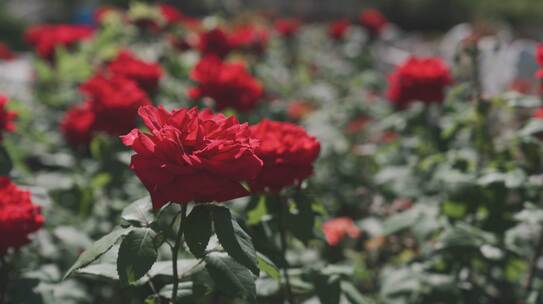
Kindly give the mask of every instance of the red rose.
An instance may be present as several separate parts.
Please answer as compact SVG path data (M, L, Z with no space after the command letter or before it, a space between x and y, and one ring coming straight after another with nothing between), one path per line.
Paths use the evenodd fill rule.
M199 39L198 48L203 56L210 55L214 55L223 58L227 56L233 48L227 35L221 28L216 28L206 32L201 33Z
M93 33L93 29L87 26L59 24L61 25L39 25L30 27L25 33L25 40L35 48L39 56L48 59L52 58L56 47L62 46L63 47L69 47L80 41L91 37Z
M243 26L237 27L229 33L229 37L230 43L233 48L239 49L243 49L257 53L262 53L267 47L268 43L269 35L267 30L253 25L247 25Z
M261 172L255 180L250 184L253 191L259 192L266 190L277 192L286 187L298 184L303 180L309 177L313 172L313 164L320 152L320 144L317 139L311 136L302 128L292 123L264 120L259 123L251 127L252 136L256 139L260 141L260 145L256 148L256 153L264 162L264 166Z
M536 49L536 59L537 63L539 66L543 66L543 43L542 43L538 45Z
M353 220L347 217L340 217L327 221L322 225L322 229L325 235L327 243L331 246L335 246L339 245L342 240L347 236L351 238L355 239L359 237L361 233L360 229L354 224Z
M29 234L34 232L41 228L44 222L44 219L40 211L40 207L32 204L31 195L28 191L21 190L6 177L0 177L0 256L5 254L9 248L18 248L30 242L29 238Z
M109 77L98 75L90 79L81 86L80 90L89 97L89 106L91 110L95 115L95 121L93 128L98 131L102 131L112 135L119 135L127 132L135 126L138 108L143 105L147 105L151 103L146 93L133 81L117 75Z
M185 15L178 9L174 6L166 4L159 4L159 9L162 16L165 20L168 25L180 24L189 27L193 27L198 26L200 22L199 20Z
M290 37L297 33L300 27L301 23L298 19L290 18L286 18L284 19L279 19L274 22L274 25L275 29L281 36L286 37Z
M537 110L533 113L533 117L537 119L543 119L543 108L541 108Z
M159 208L168 202L180 203L217 201L221 202L245 196L249 194L241 183L255 178L262 166L262 161L254 154L254 148L257 142L251 138L248 125L239 123L235 117L228 118L221 114L213 114L209 109L199 112L196 108L188 109L180 109L169 112L161 107L145 106L140 108L139 113L150 132L147 134L135 129L128 134L121 137L124 144L133 148L136 153L132 158L130 166L151 194L154 208Z
M15 130L15 126L13 122L17 116L15 112L7 110L6 107L8 101L7 97L3 96L0 96L0 142L2 139L2 133L7 131L8 132L12 132Z
M385 28L388 23L387 19L381 14L381 12L375 9L365 9L360 15L359 19L362 26L366 28L370 35L374 37L380 34L383 29Z
M328 32L329 35L332 39L339 40L343 39L345 34L349 28L350 24L349 20L345 19L341 19L336 21L335 21L329 25Z
M258 101L263 95L263 88L261 83L249 74L245 66L239 63L227 63L214 56L206 56L200 60L191 73L191 79L198 83L197 87L190 90L188 95L193 99L198 99L204 97L209 97L214 100L218 109L232 108L240 112L248 111L255 107Z
M114 60L109 63L108 69L112 74L121 76L136 81L138 85L148 92L152 92L158 87L158 83L163 74L161 66L157 64L143 61L137 58L129 51L124 50L120 52Z
M15 58L16 57L15 54L5 43L1 42L0 43L0 60L11 60Z
M452 78L446 64L440 58L423 58L411 57L401 65L397 67L393 73L389 77L388 98L399 107L403 107L413 101L422 101L426 103L439 102L443 102L444 96L445 88L452 83Z
M301 100L297 100L299 101L294 101L289 104L287 108L287 117L291 119L296 121L300 120L304 118L314 111L315 111L315 106L310 102L305 101Z
M90 102L86 102L81 106L72 107L65 115L60 125L60 128L66 139L70 144L75 145L87 144L92 140L94 126L96 118L94 113L90 107Z

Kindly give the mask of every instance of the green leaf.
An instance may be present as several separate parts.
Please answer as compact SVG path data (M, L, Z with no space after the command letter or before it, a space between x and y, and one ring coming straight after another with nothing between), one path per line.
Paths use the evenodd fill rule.
M123 240L120 245L117 263L117 270L122 284L130 284L135 282L148 272L157 259L157 251L154 245L154 241L156 234L151 228L134 228Z
M345 281L341 281L341 289L343 293L349 302L349 303L354 304L374 304L374 301L373 301L368 298L364 296L358 291L356 287L349 282Z
M321 303L334 304L339 304L341 295L340 282L339 276L335 276L317 275L314 281L315 285L315 290L319 298Z
M71 268L65 273L64 280L68 277L76 270L86 266L90 264L99 258L113 246L118 240L118 239L127 234L132 230L130 229L120 229L112 232L106 235L94 243L91 247L86 249L79 257Z
M79 274L97 277L116 281L120 279L119 278L116 268L116 264L106 263L99 264L94 264L77 270L76 273Z
M260 223L262 220L267 214L268 213L266 205L266 198L263 194L258 201L255 208L253 209L247 213L247 225L251 226Z
M280 280L281 275L279 270L275 264L269 259L265 256L260 253L257 252L257 257L259 269L263 271L271 277L278 281Z
M176 300L180 303L185 303L188 301L193 301L194 299L194 293L193 289L194 283L192 282L180 282L178 285L178 290ZM159 292L160 296L167 299L171 299L173 287L173 284L168 284L163 287Z
M289 213L287 219L287 226L294 236L305 244L315 237L314 230L316 218L316 212L313 210L312 203L309 199L301 196L296 198L295 203L297 211L295 214Z
M10 172L13 168L13 164L10 156L6 149L2 146L0 146L0 176L8 176Z
M384 235L389 235L395 233L412 226L417 222L420 217L420 213L418 209L412 207L412 209L396 214L387 219L383 224L383 230Z
M214 206L212 210L213 219L216 233L220 243L229 255L237 261L251 270L256 275L260 274L255 249L252 243L251 237L241 228L237 222L232 219L229 209L224 207Z
M208 206L203 205L201 206L197 206L191 211L184 224L184 234L187 245L194 256L200 258L204 255L210 238L212 234L212 223L210 211Z
M132 224L139 225L147 226L151 224L154 220L152 204L148 196L135 201L123 209L123 210L121 215L122 219Z
M205 256L206 267L217 288L224 294L245 299L250 303L256 303L256 288L255 283L256 277L244 266L238 263L227 254L218 252L213 252Z

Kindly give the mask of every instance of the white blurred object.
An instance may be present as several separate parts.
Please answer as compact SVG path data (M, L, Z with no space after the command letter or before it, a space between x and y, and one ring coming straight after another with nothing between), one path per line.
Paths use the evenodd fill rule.
M33 74L32 61L29 56L20 56L15 59L7 61L0 62L0 94L23 101L29 102L32 98L32 80Z

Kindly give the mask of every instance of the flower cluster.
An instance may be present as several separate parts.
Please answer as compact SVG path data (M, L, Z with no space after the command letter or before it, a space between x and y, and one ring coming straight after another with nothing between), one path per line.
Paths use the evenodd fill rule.
M108 76L100 75L96 75L81 86L81 90L88 98L82 106L75 106L67 112L60 126L68 142L75 145L88 143L95 132L104 132L111 135L119 135L124 133L135 127L138 107L151 103L146 93L133 81L118 75Z
M11 132L15 130L15 126L13 122L16 117L17 116L15 112L11 111L6 108L8 101L7 97L3 96L0 96L0 142L2 139L2 133L5 132Z
M110 62L107 68L110 73L121 76L134 81L142 88L149 92L156 90L159 81L163 74L161 66L155 63L148 63L137 58L129 51L124 50L120 52L114 60Z
M262 171L255 180L251 182L251 188L256 191L260 191L269 190L275 193L285 187L298 184L313 173L313 164L320 152L320 144L317 139L311 136L302 128L292 123L264 120L259 123L251 127L252 136L260 141L260 145L255 150L256 155L262 159L264 163L264 167Z
M46 25L39 25L31 27L25 32L25 40L33 46L38 54L43 58L49 59L53 59L54 52L57 47L70 47L80 41L91 37L93 33L93 29L87 26L62 24L58 25Z
M189 91L189 96L193 99L199 99L203 97L209 97L214 100L218 109L232 108L240 112L244 112L254 108L263 95L263 87L261 83L249 74L244 64L238 63L232 63L224 62L219 58L215 56L206 56L200 60L191 73L191 78L199 85Z
M0 233L3 237L0 237L0 256L5 254L9 248L18 248L28 243L30 234L40 229L44 223L44 219L41 214L40 207L33 204L31 200L31 194L27 191L21 190L6 177L0 177Z
M194 202L224 201L248 195L248 191L241 183L255 179L262 167L262 162L255 154L255 147L258 143L252 138L248 124L240 124L235 117L226 117L221 114L214 114L209 110L199 111L195 108L175 110L170 113L161 107L146 106L139 109L139 113L151 133L147 134L135 129L121 138L124 144L133 148L136 154L132 156L131 167L150 193L155 208L159 208L167 202L183 203Z
M423 58L411 57L401 65L397 67L393 73L389 76L388 97L395 105L401 108L414 101L422 101L426 103L440 102L443 101L446 87L452 83L452 78L448 67L440 58Z

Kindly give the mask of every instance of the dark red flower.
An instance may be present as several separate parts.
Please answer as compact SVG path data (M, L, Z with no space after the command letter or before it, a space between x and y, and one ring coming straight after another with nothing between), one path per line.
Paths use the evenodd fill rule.
M41 214L40 207L33 204L31 200L31 196L30 192L21 190L6 177L0 177L0 256L5 254L9 248L18 248L30 242L29 235L41 228L44 222L44 218Z
M44 58L50 59L52 58L56 47L62 46L63 47L70 47L80 41L91 37L93 33L93 29L87 26L77 25L69 25L65 24L53 25L44 24L46 25L39 25L30 27L25 33L25 40L34 47L38 55Z
M255 107L258 101L263 95L263 88L260 82L250 75L245 66L240 63L227 63L214 56L206 56L200 60L191 73L191 79L198 83L197 87L190 90L188 95L193 99L199 99L203 97L209 97L214 100L218 109L231 108L241 112L248 111Z
M199 20L185 15L178 9L174 6L166 4L160 4L159 9L162 16L165 20L168 25L180 24L185 26L192 27L198 26L200 22Z
M301 23L298 19L292 18L286 18L284 19L277 19L274 23L275 30L282 36L285 37L291 37L298 32L299 29L301 25Z
M326 221L322 226L322 229L325 235L327 243L331 246L335 246L339 245L342 240L347 236L353 239L357 238L361 235L361 231L354 223L352 219L347 217L341 217Z
M3 96L0 96L0 141L2 140L3 136L2 136L4 132L13 132L15 129L14 121L17 116L16 112L10 111L6 108L8 101L7 97Z
M254 25L244 25L246 26L235 27L229 34L229 38L231 46L236 49L242 49L255 52L256 53L262 53L267 47L268 43L269 35L268 31L264 28L259 27Z
M255 152L264 162L264 166L257 179L251 182L251 189L256 192L267 191L278 192L283 188L298 184L313 174L313 164L320 152L320 144L316 138L311 136L302 128L292 123L264 120L257 124L251 127L252 136L256 139L260 141L260 145L256 148Z
M543 43L542 43L538 45L536 49L536 59L537 63L539 66L543 66Z
M0 60L11 60L15 58L16 57L15 54L5 43L1 42L0 43Z
M379 35L384 28L385 28L388 23L387 19L383 16L381 12L375 9L366 9L359 15L359 20L362 26L364 26L371 36L375 36Z
M395 69L395 70L389 77L388 97L393 103L399 107L403 107L413 101L422 101L426 103L443 102L444 96L445 88L452 83L452 78L448 67L441 59L432 57L424 58L411 57Z
M120 52L114 60L109 63L108 69L112 74L121 76L136 81L138 85L148 92L152 92L158 87L158 83L163 74L162 68L159 64L151 63L143 61L134 56L131 52L126 50Z
M72 145L85 145L89 143L93 136L94 126L96 118L95 113L91 109L90 102L86 102L80 106L75 106L68 110L60 124L60 128L66 139L66 141Z
M336 40L340 40L343 39L350 25L350 21L346 19L342 19L335 21L330 24L328 29L328 33L331 38Z
M210 55L214 55L223 58L227 56L233 49L230 40L225 32L220 28L215 28L209 31L201 33L199 39L198 48L203 56Z
M147 105L151 103L146 93L133 81L118 75L108 77L101 75L97 75L90 79L81 86L81 91L89 97L89 106L91 110L95 115L95 123L93 127L96 131L102 131L112 135L119 135L127 132L135 127L138 108L143 105Z
M543 120L543 108L541 108L537 110L533 113L533 116L534 118Z
M150 193L154 208L159 208L168 202L184 204L191 202L221 202L245 196L249 194L241 183L255 178L262 166L262 161L253 153L257 142L251 138L248 124L240 124L235 117L226 117L221 114L214 114L208 109L199 112L196 108L175 110L170 113L161 107L146 106L140 108L139 113L150 132L147 134L135 129L128 134L121 137L124 144L133 148L136 154L132 156L131 167Z

